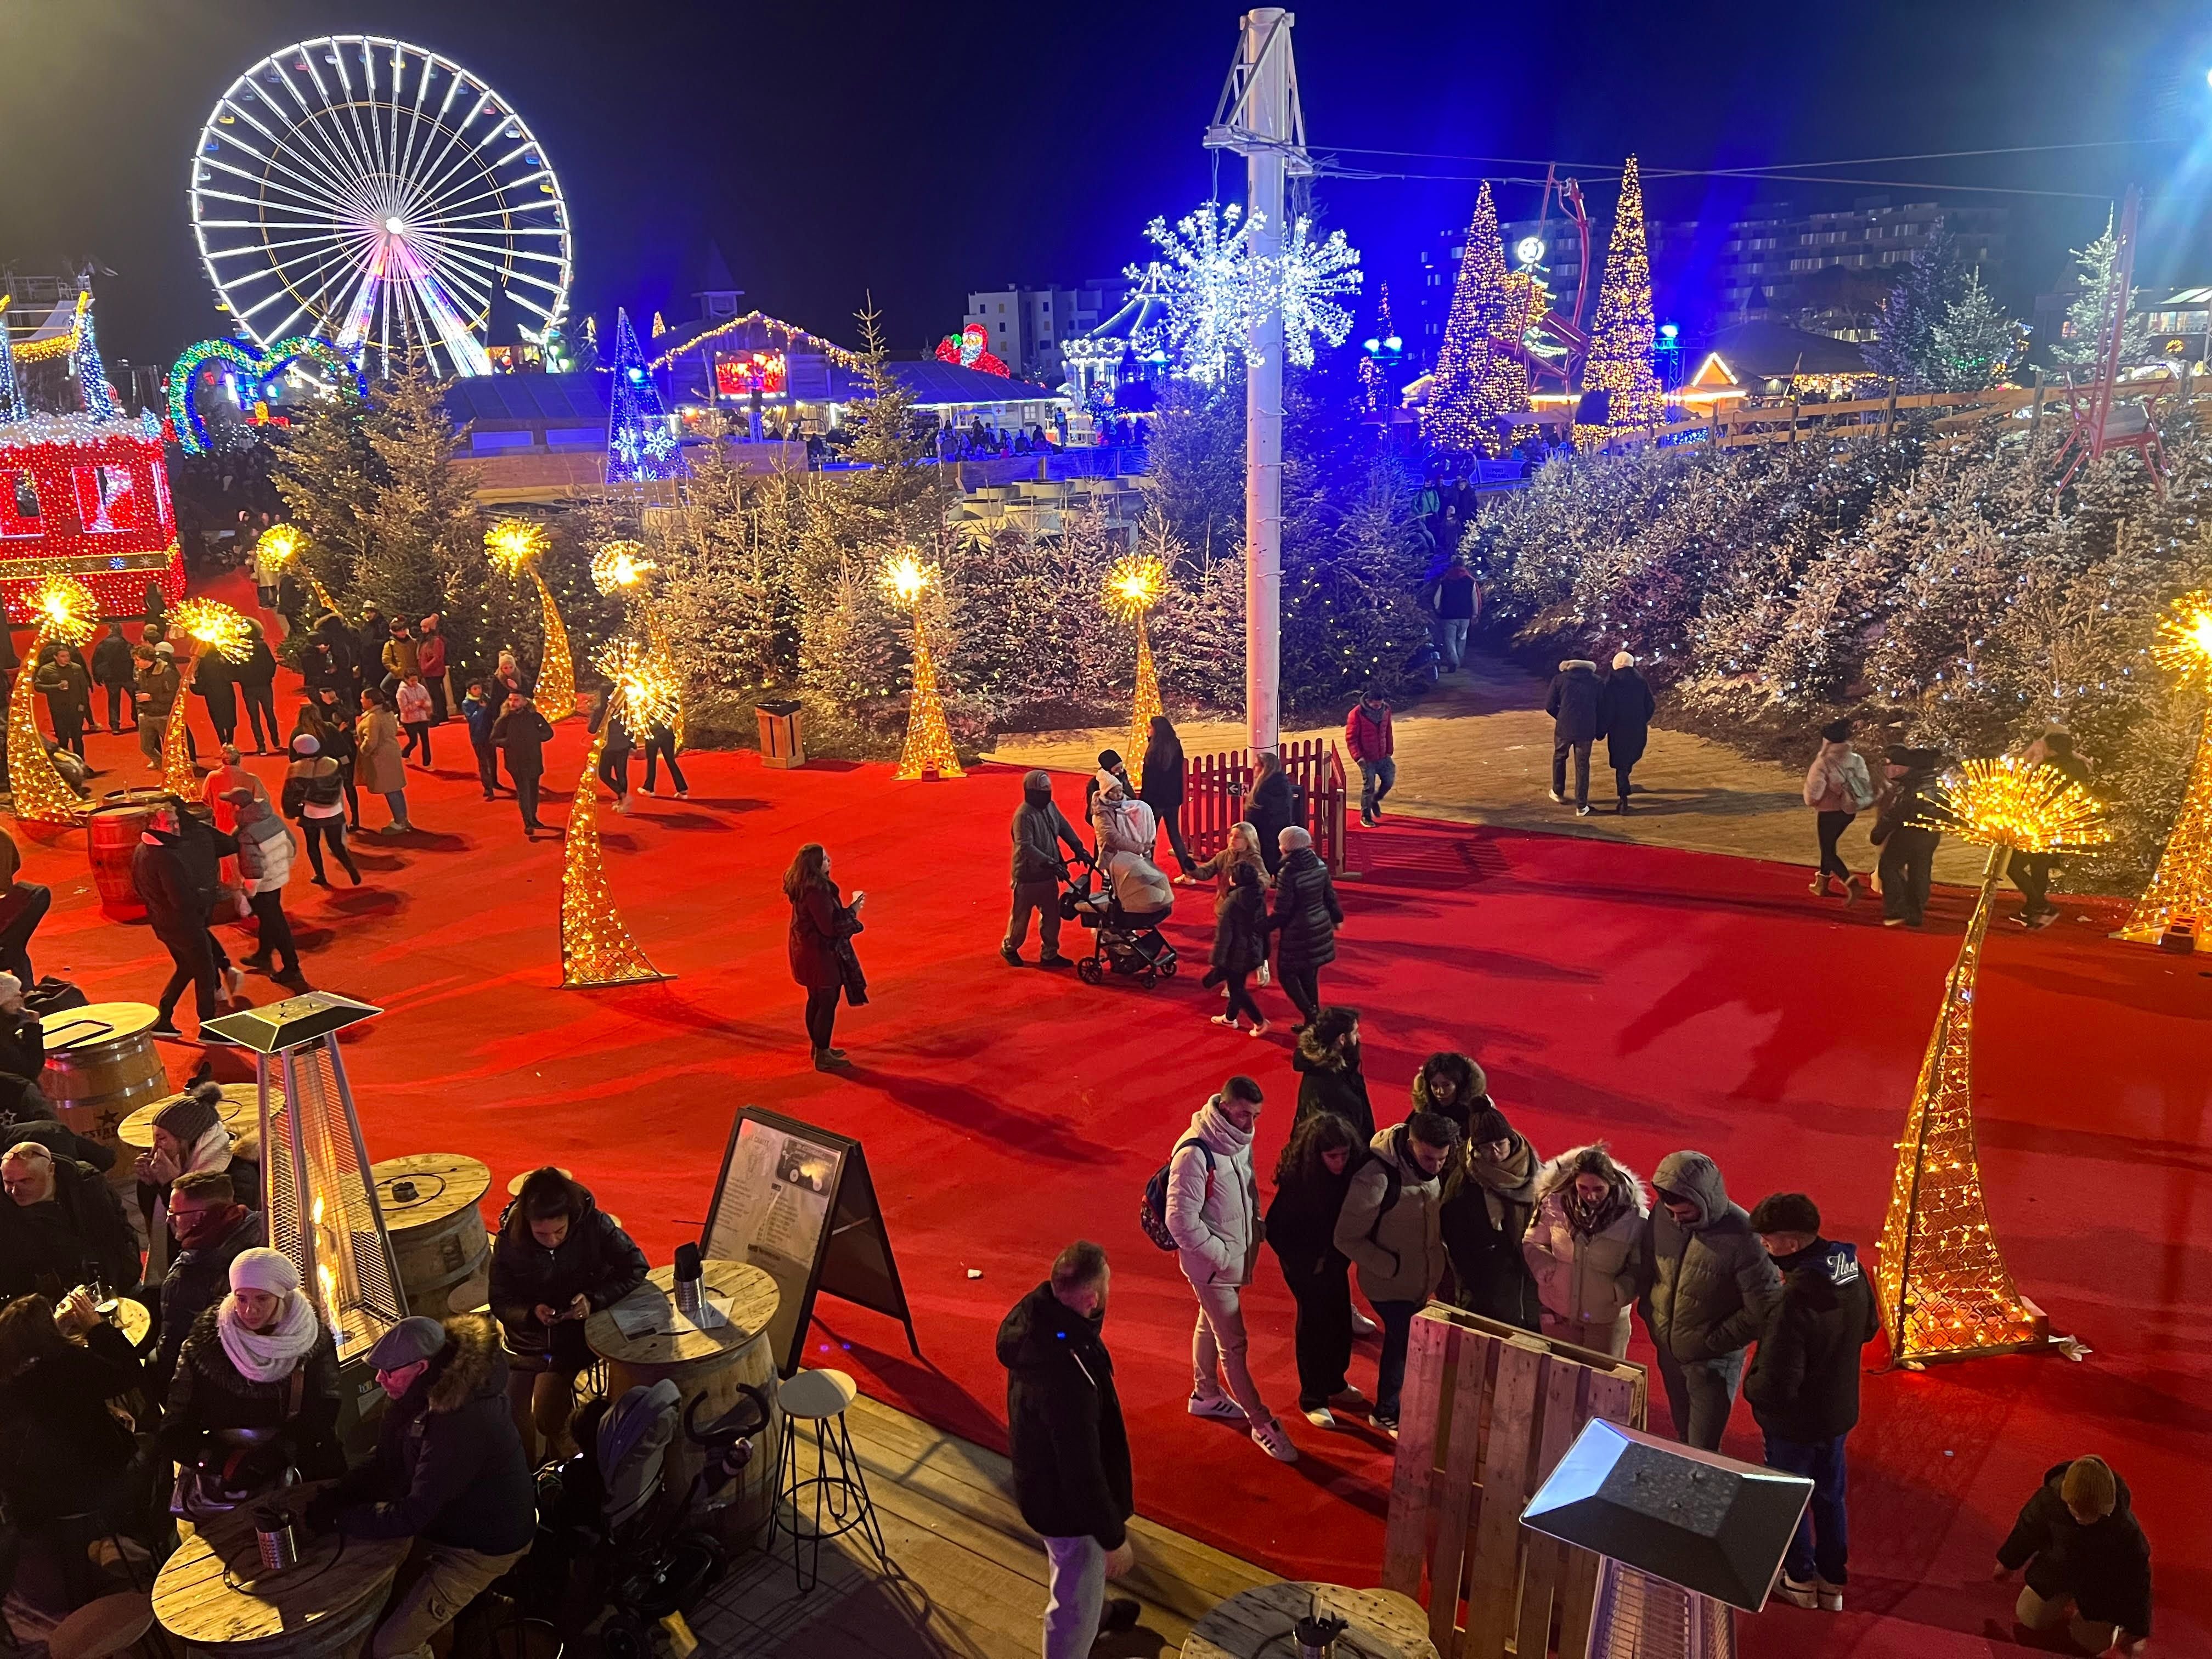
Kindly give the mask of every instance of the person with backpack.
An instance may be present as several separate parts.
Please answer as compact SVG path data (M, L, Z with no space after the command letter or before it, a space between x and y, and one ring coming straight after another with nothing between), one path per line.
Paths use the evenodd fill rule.
M1349 1007L1322 1007L1295 1041L1291 1060L1293 1069L1301 1075L1295 1125L1318 1113L1333 1113L1347 1120L1358 1132L1363 1146L1375 1135L1374 1115L1361 1065L1358 1012Z
M1876 797L1864 760L1851 744L1852 723L1841 718L1821 728L1822 746L1809 767L1803 787L1803 802L1815 811L1820 862L1808 890L1816 896L1826 896L1831 875L1839 881L1846 906L1856 902L1856 878L1839 852L1839 837L1860 812L1874 804Z
M1251 1147L1262 1100L1261 1086L1249 1076L1234 1075L1196 1112L1166 1164L1162 1218L1200 1308L1193 1337L1194 1389L1187 1406L1190 1415L1241 1422L1255 1443L1278 1462L1295 1462L1298 1454L1261 1395L1247 1364L1248 1337L1241 1303L1241 1290L1252 1282L1262 1231Z
M1131 1630L1142 1610L1133 1598L1106 1598L1106 1583L1126 1577L1135 1563L1126 1525L1134 1510L1132 1459L1109 1352L1101 1337L1110 1284L1110 1263L1103 1248L1079 1239L1060 1251L1046 1279L1014 1305L998 1328L995 1354L1006 1370L1009 1451L1017 1505L1024 1522L1040 1535L1048 1559L1042 1649L1044 1659L1086 1659L1100 1632Z
M322 754L319 738L304 731L293 738L291 747L295 758L289 768L282 794L283 811L299 823L313 872L313 884L330 886L322 852L325 844L356 886L363 880L345 844L344 774L337 762Z
M1396 773L1391 707L1378 688L1370 685L1346 716L1345 729L1346 750L1358 766L1362 778L1360 815L1362 825L1371 828L1382 823L1382 802L1395 785Z
M258 925L257 948L243 964L282 981L296 981L302 978L296 943L283 904L283 890L289 880L294 850L291 831L263 797L257 797L252 789L241 787L224 797L234 809L240 878Z
M1356 1170L1336 1225L1334 1243L1354 1265L1361 1289L1381 1322L1382 1339L1371 1423L1395 1439L1412 1319L1433 1295L1449 1267L1440 1225L1440 1178L1460 1138L1455 1124L1437 1114L1420 1112L1372 1137L1367 1158Z
M1931 886L1933 859L1942 840L1940 830L1920 821L1934 794L1943 757L1938 751L1899 745L1887 750L1886 782L1870 838L1881 849L1878 865L1886 927L1922 927Z
M1267 926L1278 937L1276 960L1280 984L1299 1014L1297 1028L1302 1030L1313 1022L1322 1006L1317 978L1321 969L1334 961L1335 932L1345 920L1328 870L1313 849L1310 833L1294 825L1281 830L1279 838L1282 857L1277 877L1274 904Z
M1717 1451L1735 1402L1749 1342L1765 1328L1781 1295L1781 1277L1741 1206L1730 1203L1720 1170L1707 1155L1686 1149L1662 1158L1652 1180L1658 1203L1646 1219L1638 1258L1641 1312L1655 1347L1677 1438L1695 1448Z
M1275 1192L1265 1215L1266 1242L1275 1253L1296 1307L1294 1344L1299 1382L1299 1409L1316 1428L1336 1427L1334 1412L1364 1410L1369 1402L1347 1381L1354 1338L1347 1258L1335 1245L1334 1231L1355 1170L1363 1158L1366 1140L1342 1117L1324 1110L1303 1118L1295 1127L1275 1167Z
M1861 1350L1880 1330L1873 1296L1852 1244L1824 1239L1818 1207L1806 1194L1782 1193L1765 1197L1751 1212L1749 1224L1783 1277L1782 1293L1761 1333L1742 1390L1764 1436L1766 1466L1813 1480L1814 1490L1789 1545L1776 1593L1798 1607L1841 1612L1847 1571L1845 1440L1859 1417Z

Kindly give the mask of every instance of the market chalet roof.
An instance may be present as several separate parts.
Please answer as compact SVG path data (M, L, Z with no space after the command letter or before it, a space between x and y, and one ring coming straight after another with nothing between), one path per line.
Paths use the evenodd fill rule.
M1860 347L1856 343L1813 333L1777 322L1751 321L1719 330L1707 343L1709 352L1719 356L1741 384L1802 376L1863 374L1869 372Z

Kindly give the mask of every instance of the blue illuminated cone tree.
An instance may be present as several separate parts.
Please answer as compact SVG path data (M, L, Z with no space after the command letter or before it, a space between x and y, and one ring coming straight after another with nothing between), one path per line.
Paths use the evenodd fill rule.
M610 392L610 422L605 477L608 482L655 482L688 476L689 469L625 310L618 309L616 353Z

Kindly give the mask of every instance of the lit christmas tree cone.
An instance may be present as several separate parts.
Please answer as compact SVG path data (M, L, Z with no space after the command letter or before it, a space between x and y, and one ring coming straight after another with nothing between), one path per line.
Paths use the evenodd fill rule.
M582 988L655 981L672 977L657 970L620 915L607 878L597 824L596 772L616 720L642 731L670 719L676 696L673 680L662 672L650 649L629 639L618 639L600 653L595 665L614 684L605 717L589 746L572 800L564 836L560 931L563 988Z
M895 777L900 780L915 780L933 773L942 781L964 775L951 739L940 699L922 606L928 591L938 579L938 568L908 550L887 561L878 578L886 595L896 605L913 614L915 628L911 692L908 732Z
M2016 1287L1989 1224L1976 1156L1972 1078L1972 1022L1981 955L1996 890L2014 853L2064 853L2109 839L2102 806L2057 769L2007 759L1969 762L1948 777L1926 823L1990 849L1978 900L1949 976L1907 1115L1875 1268L1875 1297L1894 1364L1914 1367L1929 1361L2007 1352L2053 1343L2045 1314Z
M172 616L169 627L192 641L191 649L180 670L179 687L163 732L162 760L164 787L187 800L197 797L199 777L191 760L187 726L188 700L203 651L212 650L228 661L243 661L251 652L251 635L246 617L229 605L198 597L185 600Z
M602 595L623 599L675 694L675 711L667 724L676 750L683 750L686 734L684 711L681 697L682 681L659 613L650 592L648 577L657 567L640 542L620 538L603 544L593 556L590 571L595 587Z
M487 556L498 571L514 580L527 576L537 586L541 603L542 649L538 677L532 692L533 701L548 720L555 723L575 714L575 683L569 641L553 596L537 566L550 541L543 526L524 520L507 518L495 524L484 535Z
M1133 555L1119 560L1109 571L1105 582L1105 605L1116 617L1134 622L1137 639L1134 694L1129 732L1123 755L1133 786L1142 787L1142 759L1149 739L1152 718L1164 713L1146 618L1166 592L1169 579L1164 563L1154 555Z
M77 647L88 641L96 626L100 604L88 588L71 577L52 574L42 580L31 596L31 605L40 619L25 666L17 673L9 706L7 750L15 815L20 823L58 825L73 823L82 808L81 799L61 776L49 752L37 720L34 672L41 650L50 641Z
M2119 936L2136 942L2158 944L2172 930L2185 929L2193 935L2195 950L2204 951L2208 924L2212 924L2212 590L2199 590L2177 599L2161 619L2153 652L2154 660L2176 678L2179 690L2196 693L2207 702L2207 713L2200 718L2198 741L2187 788L2152 882L2139 900Z

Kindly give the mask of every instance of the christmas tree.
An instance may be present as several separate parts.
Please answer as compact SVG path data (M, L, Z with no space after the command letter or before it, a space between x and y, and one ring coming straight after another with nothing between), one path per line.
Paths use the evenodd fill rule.
M2077 268L2077 296L2069 305L2060 337L2051 343L2051 358L2057 368L2074 371L2077 379L2094 379L2101 364L2110 319L2109 308L2118 281L2118 243L2110 216L2101 235L2072 255ZM2133 310L2134 289L2129 296L2129 317L2124 333L2120 362L2124 366L2144 362L2150 356L2144 317Z
M1528 409L1526 367L1504 346L1519 344L1519 332L1511 326L1510 315L1517 309L1525 329L1527 301L1516 307L1510 292L1497 216L1489 185L1480 186L1429 394L1426 425L1432 445L1445 450L1497 454L1501 447L1501 416Z
M606 482L653 482L688 476L690 471L665 412L626 311L618 308L617 350L610 395L609 451L605 473Z
M1899 277L1875 322L1875 337L1865 344L1862 353L1873 372L1893 380L1899 392L1917 392L1938 388L1943 366L1934 334L1966 288L1969 274L1958 255L1954 244L1939 221L1929 240L1899 271Z
M1656 426L1663 420L1666 399L1653 369L1652 355L1656 336L1639 172L1635 156L1625 162L1620 198L1583 376L1583 392L1601 391L1608 394L1604 433L1594 434L1601 443L1605 436Z
M1970 271L1965 288L1946 307L1942 319L1930 331L1933 377L1939 390L1978 392L2001 384L2009 369L2025 355L2025 334L2017 323L2004 313L1981 282L1979 270Z
M83 414L95 421L118 421L123 415L107 383L97 344L93 316L88 295L80 298L75 341L71 351L71 366L77 382Z

